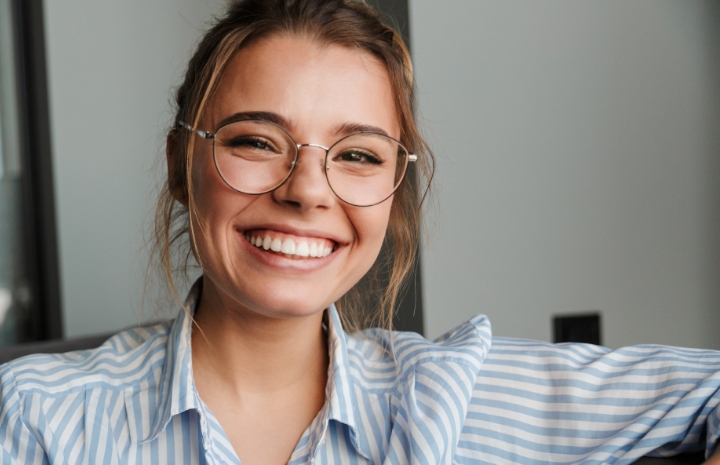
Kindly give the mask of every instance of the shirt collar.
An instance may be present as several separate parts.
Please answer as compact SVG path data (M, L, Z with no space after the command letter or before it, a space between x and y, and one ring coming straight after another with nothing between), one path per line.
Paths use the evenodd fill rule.
M173 417L188 410L194 409L200 412L203 445L206 450L210 447L211 438L204 405L200 399L194 384L192 368L191 343L193 318L202 290L202 277L192 287L182 309L172 325L168 336L162 374L158 388L158 408L148 433L141 438L141 442L151 441L159 436ZM318 426L311 431L307 446L311 455L324 440L329 421L336 421L348 426L352 444L359 454L369 459L369 455L361 445L367 443L364 430L356 425L359 414L349 371L349 363L347 347L347 336L344 331L335 305L331 304L328 309L328 348L329 354L328 383L326 387L326 402L319 414L319 422L312 423Z
M174 416L192 409L200 412L201 429L204 449L209 449L211 438L204 405L201 401L195 387L192 367L191 342L193 319L202 290L202 278L199 278L192 287L177 318L173 321L167 340L162 373L158 388L158 407L147 434L141 438L141 442L152 441L160 435Z
M358 425L358 404L355 397L355 391L350 374L350 368L347 345L347 336L343 329L339 315L335 305L331 304L328 309L328 348L330 356L329 364L328 383L326 389L326 404L328 408L328 422L325 422L325 429L330 420L340 422L348 427L352 444L358 453L367 459L371 459L362 444L367 444L366 431Z

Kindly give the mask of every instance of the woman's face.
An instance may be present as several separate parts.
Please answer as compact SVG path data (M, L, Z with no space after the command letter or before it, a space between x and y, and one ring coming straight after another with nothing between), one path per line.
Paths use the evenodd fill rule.
M278 318L300 317L316 314L345 293L367 272L378 255L388 223L392 199L371 207L353 207L338 199L328 185L324 172L325 151L316 147L300 148L298 164L290 178L274 192L257 196L238 193L229 187L218 174L212 159L212 142L197 138L192 170L195 200L200 217L194 221L195 246L205 273L204 292L225 308ZM379 128L399 140L400 129L388 73L383 65L368 53L333 45L321 45L309 39L289 36L276 36L256 43L243 49L231 60L198 127L214 133L229 117L246 112L272 113L298 144L313 143L328 147L347 134L369 127ZM284 242L290 238L298 248L303 241L312 249L333 248L325 257L292 257L253 245L246 238L267 237Z

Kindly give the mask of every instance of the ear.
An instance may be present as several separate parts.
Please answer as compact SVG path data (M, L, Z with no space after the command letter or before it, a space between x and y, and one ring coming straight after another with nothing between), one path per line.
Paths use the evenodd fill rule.
M166 142L166 156L168 175L168 187L171 194L176 200L186 207L188 206L188 198L183 167L181 165L183 157L178 152L178 134L177 130L173 129L168 134Z

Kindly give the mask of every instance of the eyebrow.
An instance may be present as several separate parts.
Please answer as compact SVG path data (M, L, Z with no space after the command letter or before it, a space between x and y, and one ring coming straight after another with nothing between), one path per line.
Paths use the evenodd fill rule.
M336 126L334 133L336 135L343 135L343 136L361 132L367 132L380 134L385 136L390 137L386 131L381 128L375 126L357 123L344 123Z
M252 111L248 112L242 112L236 113L220 121L218 128L237 121L246 120L263 120L271 122L289 131L295 126L292 122L278 113L263 111ZM390 137L388 133L380 127L360 123L346 122L338 125L334 127L333 135L340 136L344 136L360 132L368 132L375 133Z
M242 112L236 113L220 121L218 128L236 121L247 120L263 120L271 122L287 130L293 127L293 124L287 119L281 115L273 112L259 111L252 111L248 112Z

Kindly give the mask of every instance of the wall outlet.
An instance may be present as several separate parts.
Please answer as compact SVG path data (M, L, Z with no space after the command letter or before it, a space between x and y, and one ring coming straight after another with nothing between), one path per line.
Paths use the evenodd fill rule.
M597 345L601 345L601 337L600 316L600 312L583 312L585 313L557 315L553 317L553 343L573 342L588 343Z

